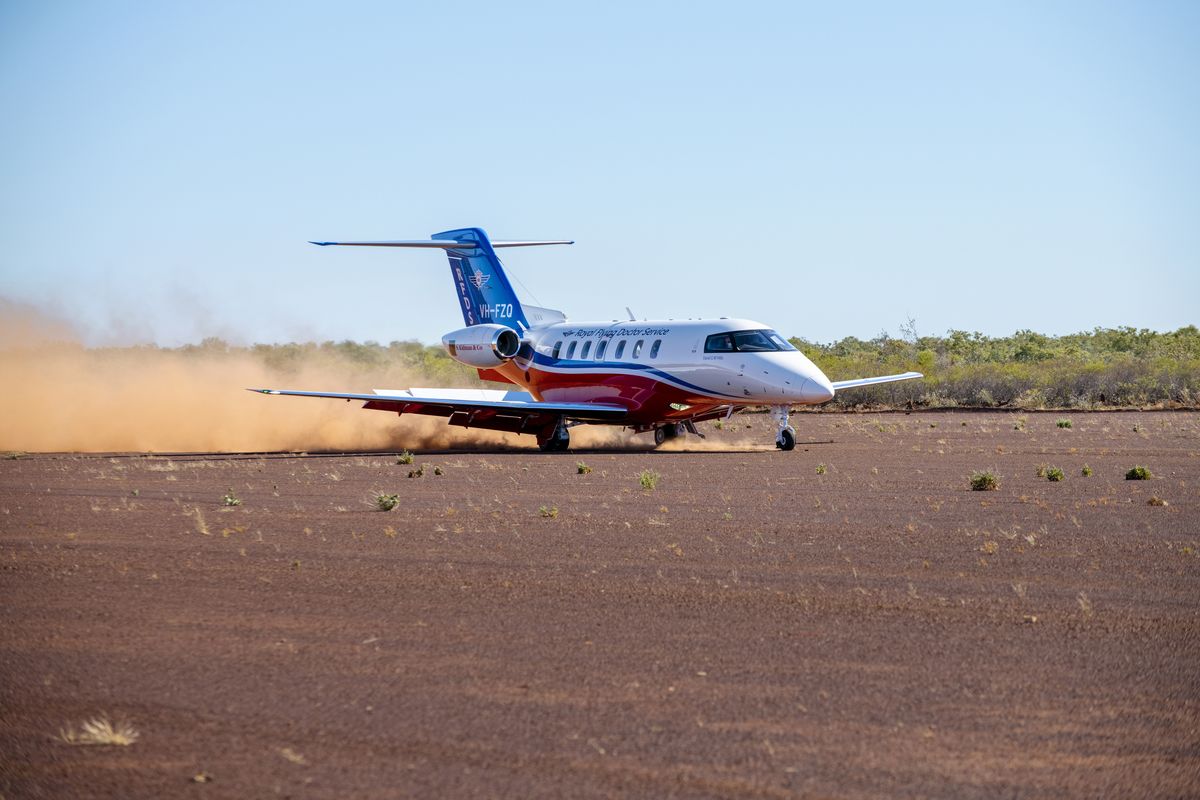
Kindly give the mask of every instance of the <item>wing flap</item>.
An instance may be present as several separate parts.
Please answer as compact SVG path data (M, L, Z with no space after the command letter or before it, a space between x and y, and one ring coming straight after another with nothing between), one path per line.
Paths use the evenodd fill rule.
M469 415L473 426L481 427L472 421L506 417L528 421L533 417L550 417L562 416L585 421L615 421L627 415L627 409L620 405L591 403L554 403L535 401L528 392L507 392L500 390L442 389L378 390L371 394L263 389L248 389L253 392L270 395L309 397L362 401L367 409L453 417L460 412Z
M832 387L836 391L849 388L872 385L915 379L924 377L922 373L916 372L906 372L906 373L891 375L831 382Z

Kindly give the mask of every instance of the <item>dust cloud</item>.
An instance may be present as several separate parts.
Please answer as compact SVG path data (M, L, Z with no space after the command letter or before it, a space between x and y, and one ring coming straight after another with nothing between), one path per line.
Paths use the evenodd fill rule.
M431 385L428 375L394 365L368 366L334 350L316 349L280 367L246 349L220 346L167 349L152 346L88 348L70 324L48 312L0 298L0 451L51 452L226 452L470 449L536 449L535 437L451 426L442 418L362 410L358 401L268 396L245 391L248 387L369 393L375 388L392 389ZM652 436L609 426L579 426L572 429L572 449L652 450ZM688 436L663 444L666 451L741 450L761 443L745 441L707 441Z
M85 349L71 325L26 305L1 301L0 314L0 451L76 452L214 452L388 449L431 449L487 445L520 448L536 446L532 437L446 426L445 419L362 410L357 402L267 396L246 392L245 388L278 388L357 392L424 385L423 377L395 367L371 369L327 353L286 370L273 368L246 350L219 348L176 350L151 347Z

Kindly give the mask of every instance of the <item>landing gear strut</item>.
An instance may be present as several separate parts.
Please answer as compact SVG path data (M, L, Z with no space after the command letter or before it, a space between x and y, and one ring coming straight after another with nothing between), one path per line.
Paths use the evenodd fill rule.
M568 450L570 442L569 431L564 421L560 419L555 427L548 432L544 437L539 434L538 441L540 449L544 452L563 452Z
M776 447L783 451L790 451L794 449L796 444L795 431L789 424L789 416L790 410L789 406L784 405L772 407L772 414L778 425L776 441Z

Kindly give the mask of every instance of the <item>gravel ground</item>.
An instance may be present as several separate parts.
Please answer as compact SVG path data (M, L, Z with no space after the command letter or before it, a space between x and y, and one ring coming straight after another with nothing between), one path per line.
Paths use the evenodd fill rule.
M1031 413L795 414L801 444L792 454L770 450L771 424L763 414L736 417L689 453L615 449L549 454L523 450L418 454L411 466L385 454L224 456L32 455L0 462L0 797L28 797L1001 797L1200 796L1200 413ZM59 735L101 715L131 724L139 738L125 747L70 744ZM984 468L1000 476L997 491L971 492L967 476ZM395 510L378 512L372 499L380 492L399 495ZM1150 481L1124 480L1135 463L1154 472ZM1042 464L1063 469L1060 483L1037 477ZM654 489L642 488L643 469L660 475Z

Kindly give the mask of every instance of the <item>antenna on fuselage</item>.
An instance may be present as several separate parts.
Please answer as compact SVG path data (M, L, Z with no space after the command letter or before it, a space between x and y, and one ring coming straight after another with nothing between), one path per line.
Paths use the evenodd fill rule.
M636 319L635 315L633 313L629 307L625 307L629 317L629 321L635 321Z

